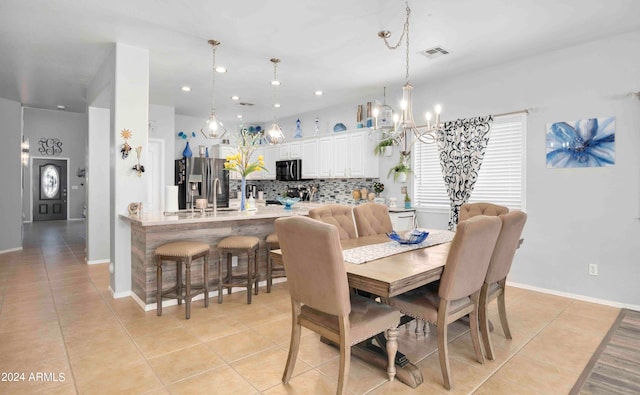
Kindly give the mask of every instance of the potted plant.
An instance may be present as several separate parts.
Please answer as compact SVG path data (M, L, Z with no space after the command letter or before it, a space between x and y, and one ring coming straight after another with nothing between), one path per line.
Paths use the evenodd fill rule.
M402 161L390 169L388 173L388 178L393 172L393 176L394 182L397 182L398 180L403 183L407 181L407 177L411 172L411 170L409 166L405 164Z
M381 141L375 146L374 150L374 154L378 156L382 155L387 156L391 156L392 152L392 147L394 143L393 139L389 138L388 138Z
M405 192L405 197L404 201L405 209L410 209L411 207L411 200L407 192L406 194Z

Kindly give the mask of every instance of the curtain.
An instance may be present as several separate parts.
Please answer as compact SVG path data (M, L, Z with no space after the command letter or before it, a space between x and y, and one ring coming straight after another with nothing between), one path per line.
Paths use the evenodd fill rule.
M449 220L449 230L453 231L457 225L460 206L467 202L473 190L484 156L489 139L489 134L493 117L491 115L484 117L479 117L446 122L443 130L438 131L437 141L442 171L450 202L451 208Z

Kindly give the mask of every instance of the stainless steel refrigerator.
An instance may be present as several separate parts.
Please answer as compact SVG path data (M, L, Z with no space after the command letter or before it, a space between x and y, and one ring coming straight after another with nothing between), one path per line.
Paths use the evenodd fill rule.
M188 158L184 158L175 160L175 183L178 187L178 201L179 209L187 209L191 208L196 199L206 198L211 206L213 204L214 195L217 201L217 207L229 207L229 171L224 169L224 159L194 157ZM213 185L216 178L220 179L221 193L213 190Z

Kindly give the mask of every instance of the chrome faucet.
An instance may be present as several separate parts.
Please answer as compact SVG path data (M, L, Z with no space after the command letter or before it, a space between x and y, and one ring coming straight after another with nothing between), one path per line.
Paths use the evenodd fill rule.
M212 192L213 190L213 210L214 216L217 212L217 194L221 194L222 193L221 184L219 178L215 178L213 185ZM216 190L216 182L218 186Z

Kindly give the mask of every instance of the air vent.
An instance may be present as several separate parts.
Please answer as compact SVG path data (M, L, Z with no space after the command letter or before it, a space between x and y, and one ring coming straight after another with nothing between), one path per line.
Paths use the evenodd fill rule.
M420 51L419 53L426 57L430 59L432 59L445 55L447 55L451 52L441 46L437 46L432 48Z
M253 103L243 102L239 102L241 103L237 103L241 106L254 106L254 104Z

